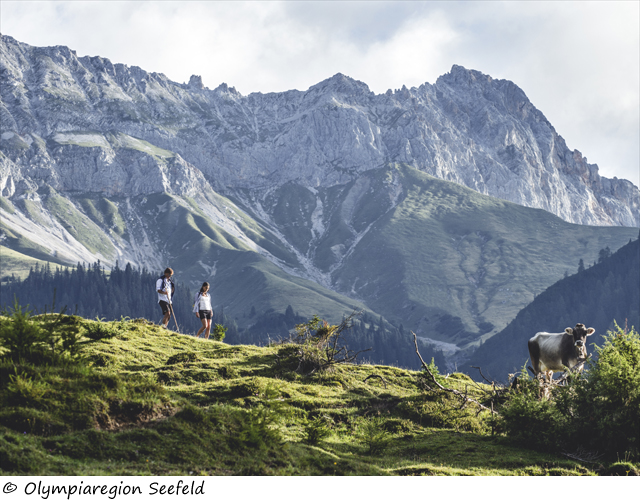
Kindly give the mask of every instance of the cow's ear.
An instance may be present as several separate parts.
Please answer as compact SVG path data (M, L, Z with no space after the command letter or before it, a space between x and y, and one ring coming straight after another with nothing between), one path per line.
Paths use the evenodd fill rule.
M573 329L569 327L565 329L565 333L569 335L573 335Z
M595 331L595 329L593 328L589 328L587 331L587 336L588 336L592 335Z

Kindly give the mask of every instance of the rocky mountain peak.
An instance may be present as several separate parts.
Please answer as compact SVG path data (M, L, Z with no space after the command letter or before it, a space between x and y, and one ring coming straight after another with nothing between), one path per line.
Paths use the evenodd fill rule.
M77 58L71 49L60 47L34 48L3 35L0 41L2 153L0 188L16 193L24 186L71 175L62 165L78 163L68 155L95 155L86 165L107 165L111 160L97 158L106 152L109 134L127 136L126 147L147 155L159 176L168 163L182 169L178 156L221 190L274 188L293 181L310 188L348 183L366 171L392 163L404 163L436 177L464 185L479 192L527 206L541 208L571 222L594 225L640 225L640 195L636 186L627 181L600 177L597 165L591 165L576 151L570 151L559 134L516 84L455 65L434 84L375 95L365 83L339 73L306 90L244 96L224 82L213 91L205 91L201 77L193 74L188 85L174 83L164 75L94 57ZM128 170L98 169L96 178ZM66 133L64 148L53 138ZM122 181L116 186L141 186ZM122 147L110 147L117 155ZM153 184L164 187L164 180ZM60 181L62 186L76 184ZM27 136L40 138L26 141Z
M242 97L242 95L234 88L236 87L230 87L225 83L221 83L219 86L214 89L214 93L215 92L219 94L229 94L235 97Z
M490 83L494 80L491 76L483 74L482 72L475 70L471 70L459 65L454 64L449 72L441 76L436 81L440 83L445 83L451 86L465 86L467 87L476 84L485 84Z
M308 92L333 92L350 96L357 95L370 94L371 92L368 86L363 82L354 79L341 73L338 73L333 76L309 88Z
M190 78L188 85L193 88L196 89L201 90L205 89L202 81L202 77L198 75L192 75Z

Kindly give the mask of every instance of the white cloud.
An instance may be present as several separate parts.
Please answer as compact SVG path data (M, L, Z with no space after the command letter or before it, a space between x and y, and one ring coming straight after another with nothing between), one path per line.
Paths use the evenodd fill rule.
M516 82L565 139L570 148L578 149L593 162L599 163L602 175L627 178L639 185L639 103L640 44L638 20L640 13L639 2L153 2L18 2L1 0L0 31L32 45L67 45L82 55L99 55L119 62L162 73L179 82L188 81L191 74L201 74L206 85L212 88L225 81L243 93L304 89L339 72L365 82L377 94L389 89L431 82L457 64Z

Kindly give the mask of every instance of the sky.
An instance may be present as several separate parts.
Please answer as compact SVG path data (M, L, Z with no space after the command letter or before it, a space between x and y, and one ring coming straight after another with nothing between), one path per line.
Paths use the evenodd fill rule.
M455 64L516 83L565 140L569 148L580 150L590 163L598 164L601 176L624 178L640 186L640 1L537 1L523 2L392 1L266 1L254 2L228 1L20 1L0 0L0 32L32 46L66 45L81 55L97 55L151 72L159 72L180 83L187 82L192 74L202 75L204 85L212 89L224 82L244 95L254 92L278 92L293 89L303 90L339 72L365 83L376 93L434 82Z

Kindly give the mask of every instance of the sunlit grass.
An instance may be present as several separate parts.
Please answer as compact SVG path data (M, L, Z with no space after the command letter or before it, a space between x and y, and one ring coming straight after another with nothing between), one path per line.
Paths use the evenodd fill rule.
M24 390L39 401L26 399L16 406L3 382L0 422L0 455L5 473L38 475L55 474L159 474L375 475L574 475L595 474L594 468L560 456L522 449L503 436L492 435L489 415L469 406L463 410L458 399L440 392L426 391L418 382L419 372L367 364L338 366L332 371L305 376L296 372L295 349L288 345L254 346L233 346L170 332L142 320L111 322L117 333L113 338L95 341L84 338L82 353L90 364L66 368L18 367L43 386ZM487 387L475 383L465 376L447 377L442 383L481 399ZM316 443L307 442L306 425L315 418L322 418L328 433ZM14 414L59 422L57 428L15 422ZM70 409L81 413L80 425L63 425ZM4 362L2 380L9 380L9 364ZM94 322L79 320L81 330Z

